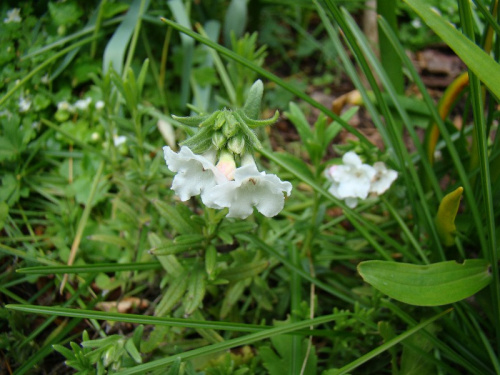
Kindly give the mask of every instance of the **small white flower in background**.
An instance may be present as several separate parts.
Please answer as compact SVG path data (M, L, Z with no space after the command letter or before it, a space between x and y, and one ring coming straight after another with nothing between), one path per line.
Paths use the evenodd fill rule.
M180 152L176 153L168 146L163 147L165 160L169 169L173 172L177 172L172 183L172 188L182 201L186 201L192 197L201 194L202 200L206 204L204 198L204 194L206 190L216 185L227 181L226 177L214 166L215 158L215 152L209 152L204 155L200 155L194 154L187 146L182 146Z
M259 212L268 217L272 217L278 214L284 208L284 193L289 196L293 187L288 181L283 182L276 175L263 172L259 172L252 157L248 156L242 163L243 165L234 171L234 179L208 189L202 198L204 202L208 207L217 208L228 207L229 211L227 217L232 217L244 219L253 214L253 207L256 207Z
M57 103L57 109L63 111L73 112L74 110L73 106L69 103L66 101L62 101Z
M422 27L422 23L421 23L420 19L416 18L412 20L411 25L415 28L417 29Z
M90 97L85 98L87 99L82 99L75 102L74 107L75 108L83 111L87 110L92 100Z
M100 100L95 103L95 109L97 110L101 110L103 109L105 105L104 101Z
M7 12L7 17L3 19L4 23L19 23L23 20L22 19L20 16L20 9L18 8L14 8L8 11Z
M45 75L41 77L41 83L47 85L50 83L50 78L48 74L45 74Z
M392 170L387 169L383 162L376 162L373 167L363 163L357 154L353 152L348 152L342 157L344 165L334 165L325 171L326 178L332 182L329 192L338 199L343 199L348 207L353 208L357 206L359 199L366 199L369 193L373 193L379 195L385 192L391 185L397 177L397 172Z
M373 167L376 171L376 174L373 179L371 183L370 192L379 195L383 194L387 190L388 190L391 185L396 179L398 175L396 171L388 169L383 162L376 162Z
M115 147L117 147L125 143L127 139L125 136L119 136L116 134L114 134L113 137L113 142Z
M331 167L325 171L326 177L333 182L328 191L338 199L343 199L348 206L353 208L357 205L358 199L366 199L370 190L371 181L376 174L376 170L372 167L363 163L357 154L353 152L348 152L342 157L344 165L336 165Z
M32 103L31 102L29 99L22 96L19 99L18 105L19 107L19 112L23 113L28 111L30 108Z

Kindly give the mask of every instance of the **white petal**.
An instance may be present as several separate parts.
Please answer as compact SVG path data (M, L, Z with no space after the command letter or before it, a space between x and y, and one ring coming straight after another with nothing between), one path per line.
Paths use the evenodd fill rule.
M358 155L354 152L351 151L344 154L342 160L344 164L356 167L361 166L362 162Z
M172 188L182 201L188 200L191 197L200 194L219 183L228 181L224 175L219 172L215 167L212 162L203 156L194 154L188 147L183 146L179 153L175 153L167 145L163 149L166 162L169 169L177 174L173 179Z
M373 177L370 189L370 192L380 195L384 193L391 185L396 179L398 175L396 171L387 169L383 162L378 162L374 164L374 168L377 172L375 176Z
M355 208L356 207L358 203L358 199L353 197L350 197L345 199L345 203L348 207L353 208Z
M208 190L202 196L204 203L211 207L229 207L228 217L246 218L253 213L253 206L264 215L269 217L277 215L283 208L284 204L284 197L283 193L290 195L292 187L290 183L281 181L276 175L268 175L263 172L259 172L254 164L248 164L235 170L235 181L229 181L223 184L215 186Z

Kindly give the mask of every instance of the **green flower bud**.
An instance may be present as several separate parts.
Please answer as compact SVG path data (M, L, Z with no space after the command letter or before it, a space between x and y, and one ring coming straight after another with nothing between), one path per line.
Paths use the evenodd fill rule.
M245 148L245 140L244 138L241 134L239 135L231 138L228 142L228 149L234 153L235 154L241 155L243 152Z
M213 127L214 130L218 130L225 124L226 120L225 113L223 112L221 112L218 114Z
M216 149L222 149L225 145L227 141L227 138L220 132L215 132L212 137L212 142Z
M226 120L222 128L222 131L224 135L228 138L235 136L239 129L239 124L238 122L232 114L228 113L226 115Z

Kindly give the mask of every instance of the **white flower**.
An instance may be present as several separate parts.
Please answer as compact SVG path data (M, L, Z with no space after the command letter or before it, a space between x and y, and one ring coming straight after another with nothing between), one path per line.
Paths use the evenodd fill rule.
M69 103L66 101L62 101L57 103L57 109L63 111L73 112L74 110L73 106Z
M45 75L41 77L41 83L46 84L44 85L48 85L50 82L50 78L48 74L49 73L45 74Z
M7 12L7 17L2 21L5 23L11 23L11 22L15 23L19 23L23 20L22 19L20 16L20 9L18 8L14 8L8 11Z
M113 142L115 147L121 146L120 145L125 143L127 139L125 136L119 136L116 134L114 134L113 137Z
M88 98L76 101L74 105L74 108L84 111L87 110L92 100L89 96Z
M181 147L180 153L174 153L168 145L163 148L166 163L170 170L177 173L172 183L172 190L180 197L181 201L185 201L194 196L201 194L202 200L205 204L204 193L209 189L217 184L226 182L227 178L214 166L215 156L215 152L206 153L205 155L196 155L186 146Z
M234 180L213 187L207 190L202 196L203 201L209 207L216 208L229 207L229 212L227 217L234 217L244 219L253 213L253 207L256 207L259 212L268 217L276 216L284 207L284 192L289 196L291 192L292 186L289 182L280 180L276 175L258 171L252 158L252 162L245 164L241 167L236 169L234 173Z
M388 169L383 162L376 162L373 167L376 171L376 175L373 178L370 188L370 193L374 193L380 195L384 193L391 185L396 179L398 175L396 171Z
M328 191L338 199L343 199L348 206L352 208L356 207L358 199L366 199L370 190L372 178L376 175L376 170L372 167L363 163L357 154L353 152L348 152L342 158L344 165L336 165L331 167L325 171L326 177L333 182Z
M105 105L104 101L100 100L95 103L95 109L97 110L101 110L103 109Z
M21 96L19 99L18 105L19 107L19 112L24 113L22 112L27 112L30 108L32 103L31 102L30 100Z
M411 25L415 28L417 29L422 27L422 23L421 23L420 19L416 18L412 20Z

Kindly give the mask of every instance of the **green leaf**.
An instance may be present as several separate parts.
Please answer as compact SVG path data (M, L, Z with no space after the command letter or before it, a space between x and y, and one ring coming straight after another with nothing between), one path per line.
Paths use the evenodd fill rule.
M156 208L162 217L167 220L174 230L181 234L187 234L195 232L196 228L194 223L185 217L185 212L182 212L184 206L182 205L173 206L167 203L160 200L154 200L153 203Z
M189 281L187 293L184 302L185 311L185 315L190 315L201 305L206 292L206 288L205 273L203 269L198 269L189 277Z
M291 374L292 373L290 366L294 353L292 349L292 340L286 336L283 335L279 336L271 337L271 341L276 351L275 351L270 347L264 346L259 349L259 353L264 362L264 367L268 370L270 375ZM317 374L317 359L314 346L312 346L305 370L304 374ZM302 363L307 353L308 340L304 339L301 344L300 353L300 363Z
M130 40L136 26L143 14L147 10L150 0L134 0L131 5L125 17L119 27L118 27L109 41L105 49L103 59L103 72L107 73L111 65L116 72L120 75L122 74L125 53Z
M276 160L273 160L286 169L290 171L298 177L304 181L312 180L314 181L315 179L312 173L306 163L305 163L300 159L290 154L280 153L273 153L273 155Z
M455 221L463 191L463 187L460 187L455 190L444 197L443 198L439 206L435 221L437 231L441 241L446 246L451 246L455 244L455 238L456 230Z
M424 353L428 353L435 347L428 337L428 334L435 336L439 330L438 324L431 324L426 328L427 334L423 334L422 332L418 332L405 340L404 343L409 345L404 345L403 352L401 356L401 362L400 375L406 375L432 374L437 372L436 366L427 358Z
M420 0L404 0L423 20L462 60L472 72L474 72L477 76L496 97L500 99L500 65L496 62L483 50L472 41L462 34L453 26L447 22L433 10L430 4Z
M390 297L402 302L414 305L427 306L434 306L447 304L459 301L476 293L490 283L492 278L489 269L490 265L488 261L481 259L468 259L462 264L452 261L442 262L429 265L417 265L384 261L369 261L361 262L358 266L358 271L365 281Z

